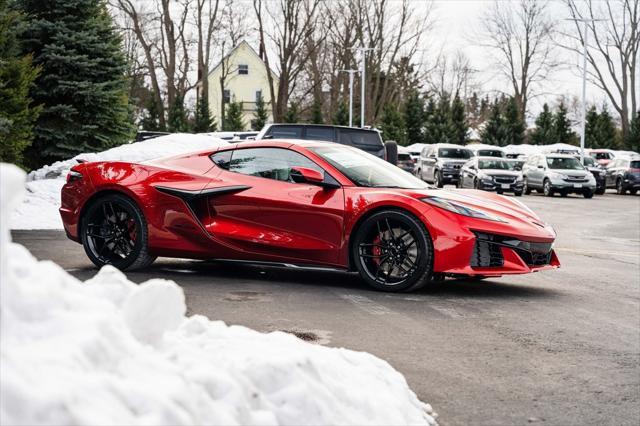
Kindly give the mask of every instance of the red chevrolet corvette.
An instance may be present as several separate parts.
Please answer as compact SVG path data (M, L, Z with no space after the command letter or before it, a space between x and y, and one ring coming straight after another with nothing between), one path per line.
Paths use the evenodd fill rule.
M157 256L203 259L222 259L358 271L365 282L380 290L395 291L415 289L446 276L496 277L506 274L518 274L559 267L559 262L552 248L556 233L521 202L495 194L471 190L446 190L432 188L420 180L388 163L357 149L337 144L288 140L229 145L215 149L138 164L123 162L100 162L79 164L73 167L62 190L61 214L68 237L82 244L89 258L98 266L110 264L122 269L142 268L151 264Z

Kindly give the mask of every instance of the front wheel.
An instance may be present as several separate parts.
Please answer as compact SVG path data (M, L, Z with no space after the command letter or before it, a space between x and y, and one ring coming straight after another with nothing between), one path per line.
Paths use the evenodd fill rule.
M443 185L441 173L437 170L434 173L434 186L436 186L438 188L443 188Z
M588 189L583 192L583 197L587 199L590 199L594 197L595 192L596 191Z
M523 191L515 191L514 194L517 197L519 197L523 195Z
M616 182L616 190L617 194L622 195L624 195L626 192L623 185L622 179L618 178Z
M407 212L399 210L385 210L374 214L365 220L355 233L351 249L356 268L364 281L371 286L379 290L391 292L414 290L422 287L428 283L432 272L433 250L432 241L424 224L414 216Z
M551 185L549 180L545 180L543 184L543 191L544 195L548 197L552 197L554 194L553 189L552 191Z
M525 178L523 182L523 190L524 194L529 195L530 195L532 191L528 183L528 180Z
M146 220L138 206L128 197L118 194L110 194L96 200L88 207L81 220L80 238L85 251L90 260L97 266L112 265L121 270L143 268L151 264L156 258L148 253L148 236Z

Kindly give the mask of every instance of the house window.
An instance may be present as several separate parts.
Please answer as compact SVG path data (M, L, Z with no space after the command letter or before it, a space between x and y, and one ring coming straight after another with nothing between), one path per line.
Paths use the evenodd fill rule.
M248 73L248 65L239 65L238 68L238 74L243 75L247 75Z
M223 91L223 97L224 103L230 103L231 99L231 97L230 90L226 89L224 90Z
M262 100L262 90L257 90L255 93L255 98L256 104L261 98Z

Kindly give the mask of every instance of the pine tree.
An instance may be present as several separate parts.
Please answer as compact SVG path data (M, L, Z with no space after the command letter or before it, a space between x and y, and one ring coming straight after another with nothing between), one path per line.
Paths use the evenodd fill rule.
M636 152L640 152L640 110L634 114L630 123L629 132L624 142L626 149L631 150Z
M597 122L597 137L599 146L603 148L617 149L616 132L616 128L612 117L609 113L605 105L601 113L599 114Z
M154 92L152 90L149 94L146 104L146 112L140 123L142 130L153 131L166 131L166 129L162 128L159 123L159 109L156 101Z
M590 148L600 148L600 139L598 133L599 124L599 120L600 116L595 106L592 106L587 112L585 118L586 118L585 129L585 147Z
M386 141L392 140L396 141L399 145L405 145L406 143L405 127L403 117L394 105L390 104L385 104L381 119L380 128L382 132L383 139Z
M503 130L504 132L503 118L498 104L494 103L492 107L491 112L481 132L481 142L485 144L501 146L504 145L504 139Z
M299 121L299 115L298 108L297 104L293 103L291 103L288 108L285 114L284 118L284 122L287 123L298 123Z
M167 121L168 125L168 131L172 133L176 133L187 132L189 128L187 121L186 111L184 107L184 98L182 94L177 94L173 105L169 108Z
M259 96L256 102L256 109L254 113L254 120L252 120L252 128L257 131L259 131L266 125L269 118L269 114L266 108L266 106L262 96Z
M437 143L454 143L454 134L455 132L452 125L450 104L448 98L442 97L439 102L435 103L430 102L427 108L427 112L428 118L425 122L425 137L426 143L434 144Z
M207 97L203 95L199 99L197 103L196 108L193 128L194 132L199 133L213 132L217 130L217 124L211 114Z
M31 55L21 56L15 29L20 23L22 17L18 12L10 10L7 5L7 0L0 0L0 142L0 161L22 165L23 153L33 140L33 126L40 112L40 107L33 106L29 91L40 70L32 65Z
M245 128L245 124L243 120L243 111L242 102L236 102L234 101L227 104L227 108L226 115L222 131L243 131Z
M311 117L311 123L316 124L323 124L324 122L322 111L322 105L319 99L315 99L313 105L312 104Z
M451 105L450 116L451 140L456 144L465 145L468 140L468 125L466 120L464 103L461 100L457 93Z
M15 0L16 7L25 14L25 24L19 34L23 52L33 54L33 63L43 68L30 93L35 103L43 105L43 110L35 127L35 138L31 147L24 151L28 166L35 167L58 160L69 158L81 152L96 152L131 140L135 129L130 121L127 82L125 78L126 60L122 50L121 41L107 9L106 0Z
M420 96L418 92L414 90L409 95L405 103L404 114L404 119L406 130L407 145L418 143L422 143L424 139L424 130L423 132L425 112L424 109L425 108L424 101Z
M556 113L553 118L553 127L554 143L559 143L570 144L575 141L575 133L571 129L571 124L567 116L567 110L563 103L561 102Z
M349 115L347 107L345 103L341 101L338 104L338 106L332 120L334 125L348 126L349 122Z
M553 115L549 108L548 104L545 103L541 112L536 119L535 123L536 127L531 136L531 142L536 145L541 145L550 144L554 142Z
M515 98L512 97L507 100L503 116L503 120L502 124L503 128L502 135L503 133L503 139L500 145L503 146L515 144L522 144L524 140L525 124L522 119L516 103Z

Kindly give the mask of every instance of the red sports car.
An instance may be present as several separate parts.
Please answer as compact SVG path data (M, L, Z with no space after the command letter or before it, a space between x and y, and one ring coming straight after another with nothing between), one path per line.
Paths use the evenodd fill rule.
M73 167L62 190L61 214L68 237L82 244L89 258L98 266L110 264L122 269L142 268L152 263L157 256L203 259L222 259L358 271L365 282L380 290L397 291L414 289L447 276L495 277L507 274L518 274L559 267L559 262L552 248L556 233L521 202L495 194L476 191L435 189L388 163L357 149L333 143L286 140L227 145L215 149L138 164L123 162L82 163Z

